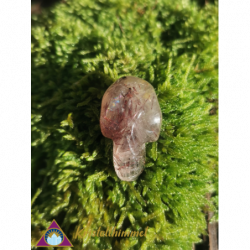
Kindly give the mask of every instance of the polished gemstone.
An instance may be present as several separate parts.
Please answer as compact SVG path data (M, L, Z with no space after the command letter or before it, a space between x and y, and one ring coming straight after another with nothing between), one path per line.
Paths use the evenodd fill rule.
M103 97L102 101L100 121L101 131L104 136L113 140L113 159L115 171L120 179L126 181L131 181L136 180L138 176L142 173L145 163L145 143L158 140L160 132L162 119L162 115L156 94L152 85L143 79L131 76L127 76L119 79L107 89Z

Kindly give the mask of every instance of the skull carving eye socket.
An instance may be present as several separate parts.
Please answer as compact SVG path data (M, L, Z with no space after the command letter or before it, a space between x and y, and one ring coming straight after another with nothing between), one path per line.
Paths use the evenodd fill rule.
M146 152L145 151L145 143L158 140L160 132L162 120L162 115L155 91L151 84L142 79L131 76L127 76L119 79L107 89L103 97L102 101L100 121L101 131L104 136L113 140L113 160L116 173L121 180L128 181L132 181L137 179L144 169Z

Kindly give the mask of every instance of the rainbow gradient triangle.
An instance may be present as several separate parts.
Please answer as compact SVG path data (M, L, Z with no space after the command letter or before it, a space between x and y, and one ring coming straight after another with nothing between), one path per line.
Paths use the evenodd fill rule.
M52 222L40 239L36 245L36 247L67 247L65 246L69 247L73 247L72 243L68 240L67 236L65 235L63 231L59 226L55 220L52 221ZM46 232L50 229L51 229L51 228L60 230L63 234L64 238L63 236L63 240L59 245L53 246L55 245L51 245L47 243L44 236L45 236Z

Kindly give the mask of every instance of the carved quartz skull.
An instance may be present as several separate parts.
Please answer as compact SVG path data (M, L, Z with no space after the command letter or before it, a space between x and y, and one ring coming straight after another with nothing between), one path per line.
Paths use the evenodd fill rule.
M113 159L115 171L120 179L126 181L133 181L141 174L144 168L146 155L145 150L145 143L158 140L161 128L162 116L160 107L154 89L151 84L144 80L133 76L127 76L119 79L107 89L103 97L102 101L100 121L101 131L104 136L113 140Z

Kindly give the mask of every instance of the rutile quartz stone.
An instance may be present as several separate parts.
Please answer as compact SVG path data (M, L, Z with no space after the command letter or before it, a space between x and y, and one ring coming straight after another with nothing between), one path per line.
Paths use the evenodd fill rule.
M145 143L158 140L160 132L162 119L162 115L155 91L151 84L144 80L133 76L127 76L119 79L107 89L103 97L102 101L100 121L101 131L104 136L113 140L113 159L115 171L120 179L126 181L134 181L143 171L145 163Z

